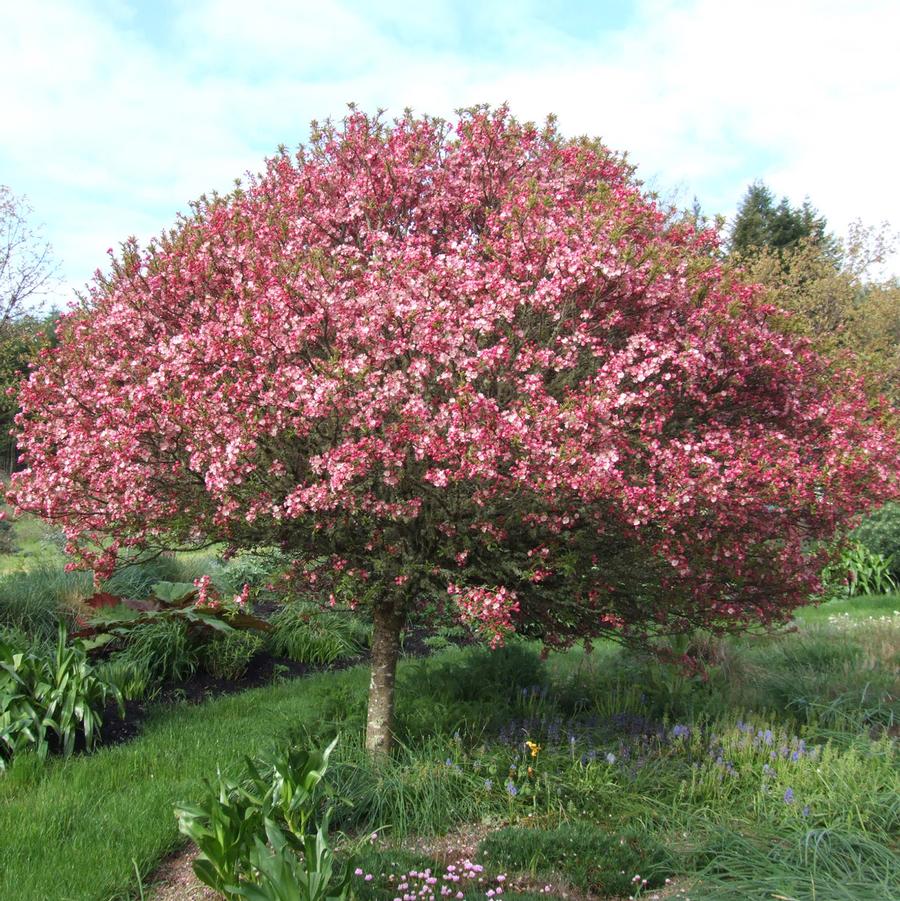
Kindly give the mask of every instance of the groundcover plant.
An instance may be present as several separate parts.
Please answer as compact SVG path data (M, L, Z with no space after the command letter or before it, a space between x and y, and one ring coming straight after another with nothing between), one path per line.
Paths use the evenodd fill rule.
M860 509L894 494L896 444L853 377L836 375L802 341L778 332L771 308L717 264L714 235L668 214L642 193L629 168L600 144L517 122L505 108L463 112L455 125L411 114L392 123L354 111L342 123L319 126L296 156L281 151L243 188L198 202L191 214L145 249L127 242L80 308L61 318L58 347L45 351L21 392L20 443L27 468L15 477L8 499L65 527L70 553L104 577L122 550L149 552L224 542L233 549L277 545L295 560L294 584L335 603L371 606L374 625L367 747L384 752L391 742L399 635L413 603L452 604L494 644L514 629L554 646L605 634L634 643L657 631L723 630L783 618L815 588L825 557L819 546Z

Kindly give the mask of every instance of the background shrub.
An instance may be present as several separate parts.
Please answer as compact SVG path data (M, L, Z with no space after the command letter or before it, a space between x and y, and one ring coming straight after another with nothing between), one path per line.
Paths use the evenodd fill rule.
M853 538L872 552L883 556L888 562L892 575L900 581L900 504L891 502L866 516L853 534Z
M325 665L358 655L369 642L370 628L360 619L346 612L323 609L313 604L300 601L295 601L285 605L271 618L272 630L270 641L274 652L300 663L316 665Z
M223 679L235 680L243 676L251 660L262 648L265 642L263 637L256 632L236 631L218 633L200 647L198 655L202 667L213 676Z
M250 553L239 553L222 566L213 578L216 585L224 594L238 594L246 583L252 589L260 589L272 581L276 571L285 564L285 556L276 549L265 549L267 550Z

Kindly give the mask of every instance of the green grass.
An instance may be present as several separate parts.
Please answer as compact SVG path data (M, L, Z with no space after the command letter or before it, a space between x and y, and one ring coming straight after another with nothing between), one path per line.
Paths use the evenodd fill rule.
M871 617L890 616L896 611L900 610L900 594L888 594L890 595L866 596L837 599L825 602L817 606L808 606L797 609L796 620L806 624L827 622L829 617L846 615L851 618L862 619Z
M82 598L91 593L91 576L86 573L66 573L59 563L40 562L26 570L10 572L0 577L0 626L20 629L35 638L47 638L55 635L59 618L71 613L73 606Z
M602 895L628 895L634 888L632 878L638 872L646 882L646 888L659 888L672 873L672 855L656 843L642 830L600 831L594 823L574 821L550 829L530 827L508 827L494 832L481 843L479 858L495 867L521 872L544 873L555 871L564 872L568 882L580 889Z
M29 759L18 760L0 784L0 898L99 900L135 896L138 871L144 878L178 841L171 807L198 796L203 779L278 740L322 744L338 729L342 735L329 776L337 828L354 833L378 829L390 841L442 833L464 823L541 827L543 831L586 842L593 829L597 846L615 851L608 838L628 830L640 846L658 848L694 898L876 899L890 897L899 877L896 838L900 830L900 797L895 750L885 731L897 722L899 623L879 618L895 598L870 605L865 619L855 599L853 617L831 624L825 615L791 633L731 640L718 645L707 681L689 680L673 670L602 644L589 656L578 650L541 662L536 648L518 641L498 652L451 648L427 660L404 660L398 677L400 750L388 764L373 765L361 748L367 673L362 667L247 692L201 705L158 708L141 736L128 744L39 768ZM508 865L547 879L596 879L553 850L528 849L512 835L503 855L486 843L481 861L493 875ZM534 758L521 745L526 737L542 745ZM566 823L581 823L569 837Z
M214 775L217 765L227 769L304 724L313 725L322 715L326 695L335 681L352 684L359 693L364 690L366 674L359 670L332 675L323 675L216 700L200 706L179 706L158 711L137 741L66 761L54 761L43 771L27 759L16 762L8 777L0 779L0 897L24 900L107 899L134 895L137 885L134 864L144 878L164 854L179 844L172 805L195 796L205 777Z
M9 538L14 547L14 553L0 554L0 575L27 571L36 566L62 566L64 541L61 532L36 517L25 515L10 521ZM3 508L8 516L12 511L3 504Z
M698 877L699 885L689 893L698 901L751 901L785 897L795 901L881 901L897 897L900 884L900 865L896 851L883 841L875 840L859 829L835 827L746 834L726 829L702 837L709 861Z

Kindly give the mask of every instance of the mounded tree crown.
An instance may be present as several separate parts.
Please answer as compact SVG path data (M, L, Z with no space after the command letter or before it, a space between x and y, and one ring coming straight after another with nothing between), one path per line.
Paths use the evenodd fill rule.
M732 280L714 260L715 234L674 220L641 194L627 167L598 143L517 122L505 109L463 113L456 125L410 115L391 123L353 111L342 123L314 129L310 143L293 156L282 151L242 190L198 203L195 214L143 251L131 241L82 306L62 319L59 346L47 351L21 391L20 443L29 468L15 477L10 497L17 506L63 525L71 552L104 575L122 548L180 547L215 540L238 548L277 544L293 555L309 590L374 607L378 649L373 697L392 693L397 632L410 602L449 601L497 642L514 627L554 645L608 633L628 640L658 629L721 628L783 618L815 588L822 563L818 545L860 510L893 494L896 445L850 375L836 383L806 342L778 332L755 288Z

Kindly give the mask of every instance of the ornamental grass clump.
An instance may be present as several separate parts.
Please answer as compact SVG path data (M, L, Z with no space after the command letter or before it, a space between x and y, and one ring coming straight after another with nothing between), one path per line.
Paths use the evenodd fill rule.
M319 608L316 604L293 601L286 604L273 615L271 622L270 646L274 652L300 663L316 665L326 665L358 656L368 643L368 628L348 611L337 611Z

